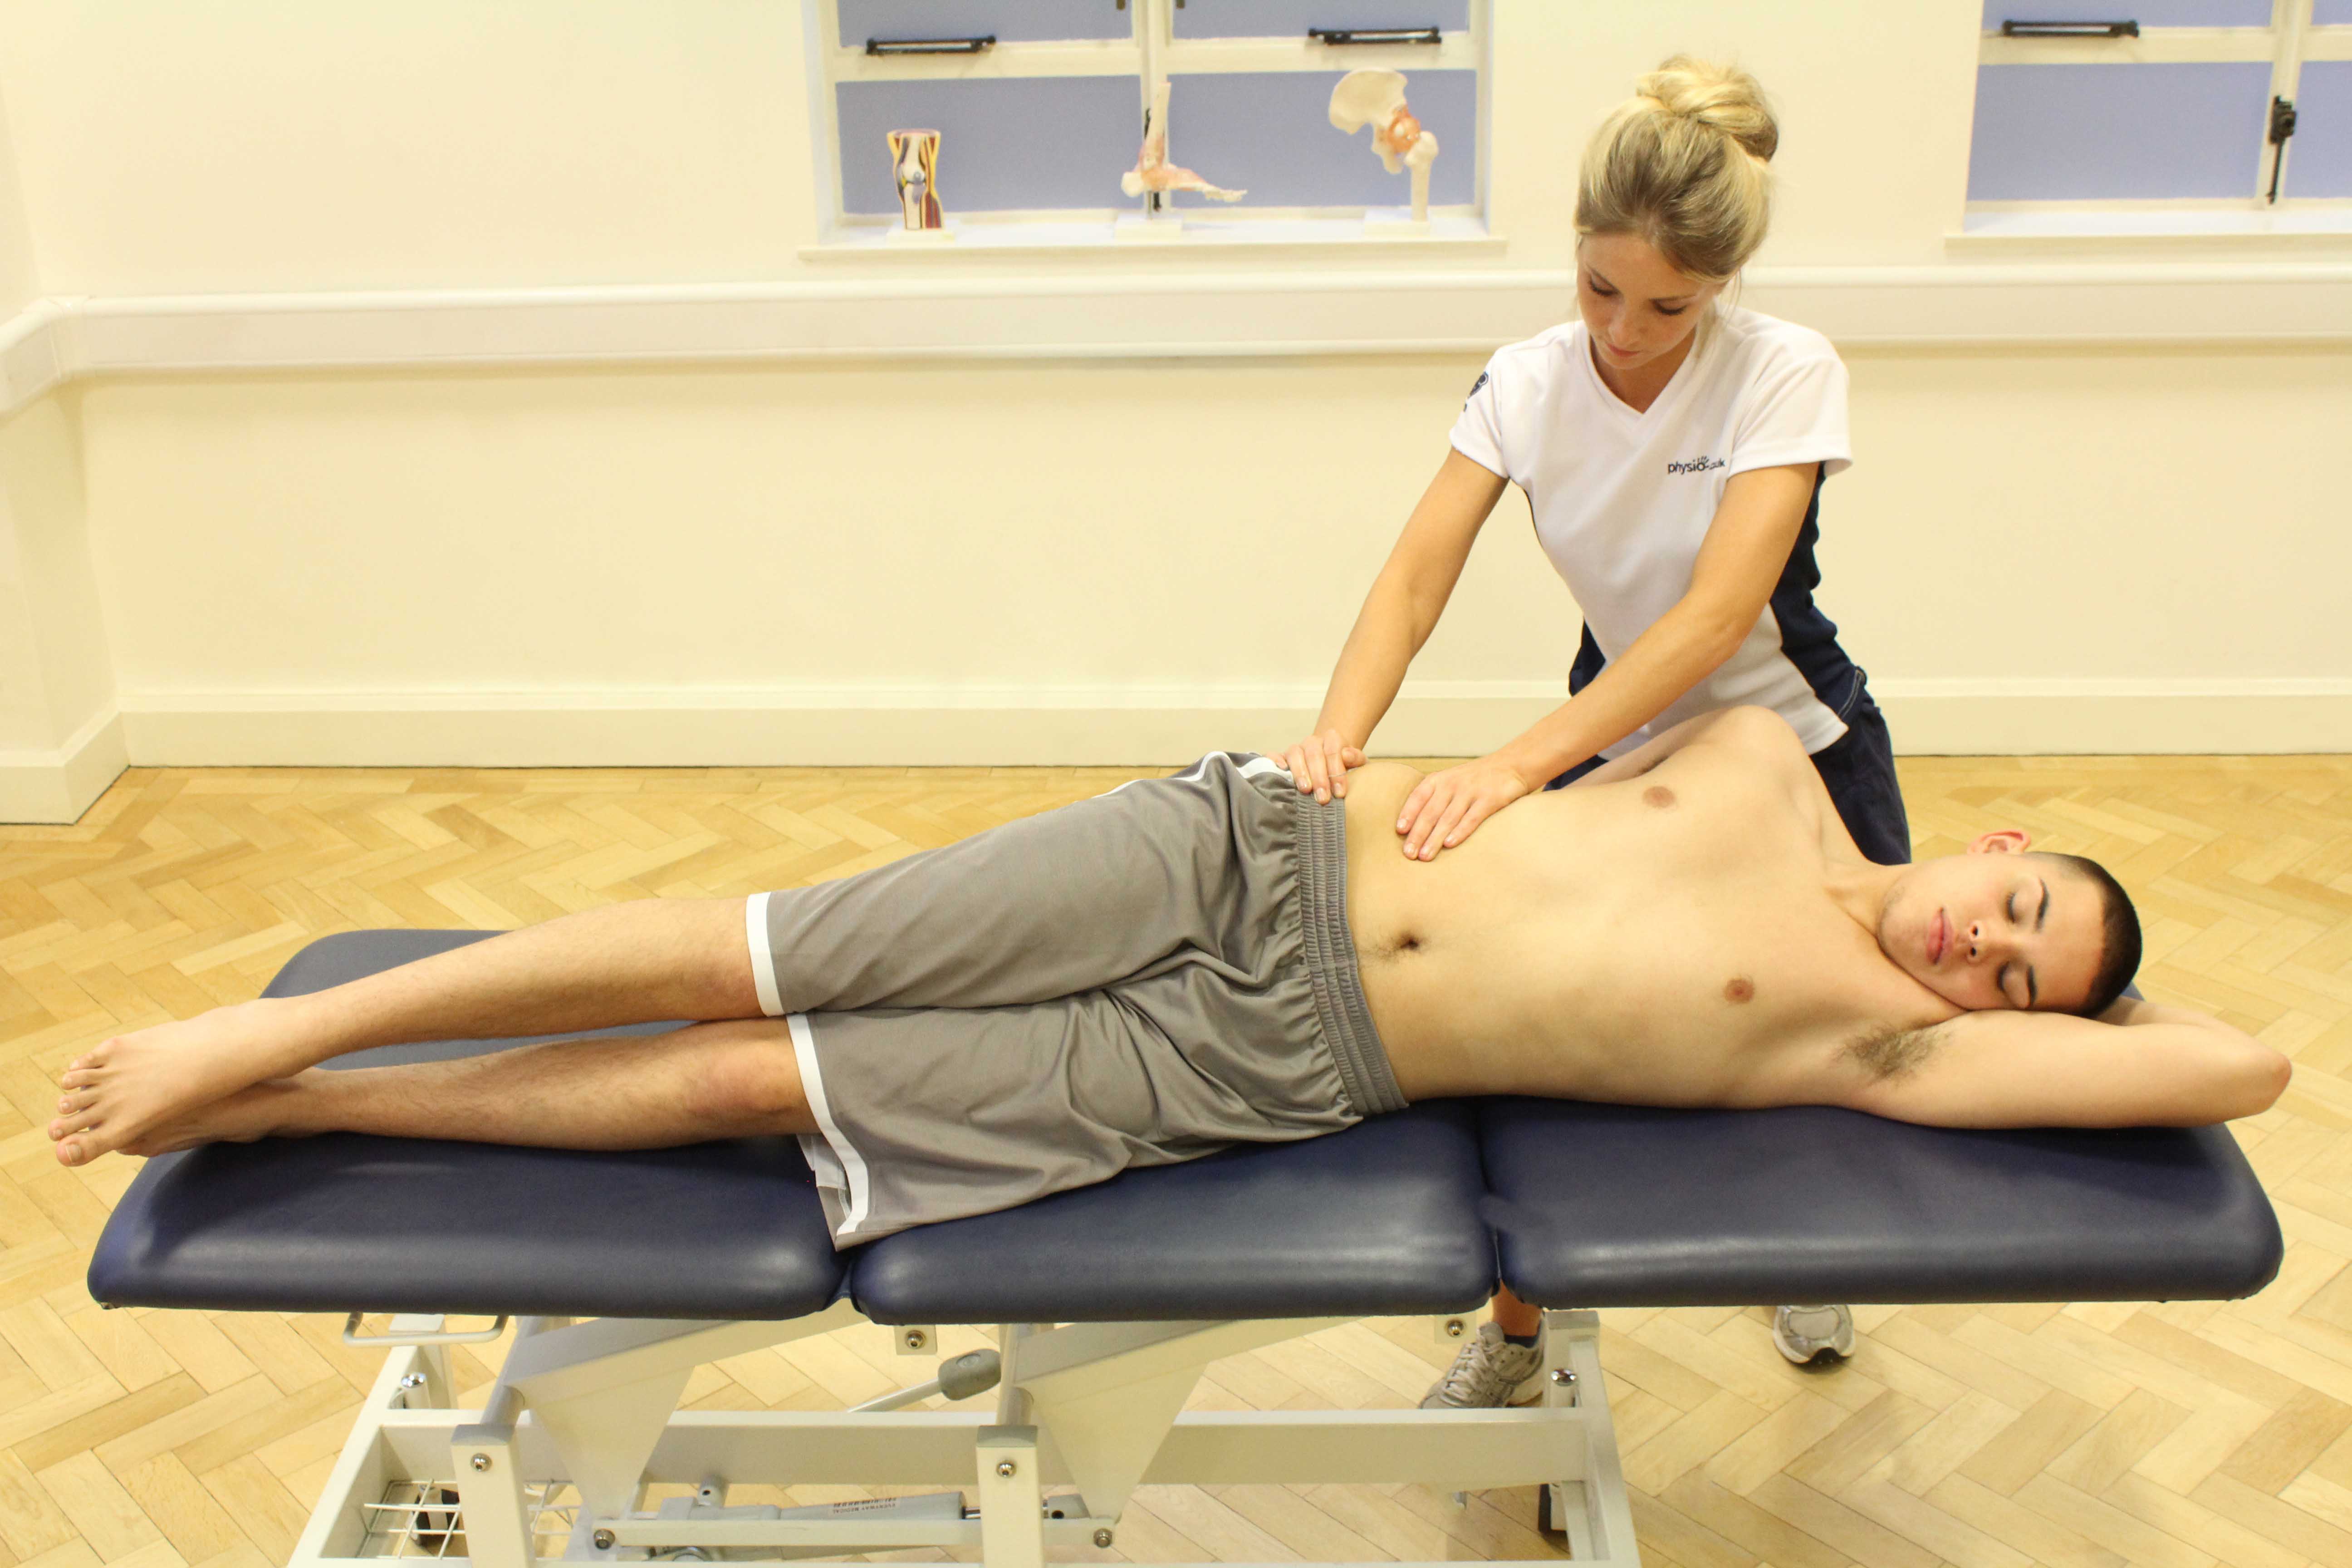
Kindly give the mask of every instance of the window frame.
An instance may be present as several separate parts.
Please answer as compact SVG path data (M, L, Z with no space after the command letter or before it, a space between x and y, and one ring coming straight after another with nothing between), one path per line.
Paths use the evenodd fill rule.
M2250 187L2242 196L1964 200L1960 238L2103 237L2124 239L2252 233L2269 237L2352 234L2352 196L2295 196L2291 190L2295 139L2287 139L2279 198L2267 200L2273 155L2267 139L2257 145ZM2270 63L2270 98L2297 102L2303 65L2309 62L2352 60L2352 24L2314 25L2314 0L2273 0L2271 21L2263 26L2152 26L2135 37L2011 37L1990 26L1979 31L1978 68L1990 65ZM2129 0L2087 10L2128 13ZM1973 174L1973 136L1968 174Z
M1131 77L1137 88L1137 139L1157 79L1253 72L1313 74L1377 66L1402 70L1469 69L1476 74L1471 203L1431 206L1429 232L1403 237L1367 231L1365 206L1343 203L1310 207L1238 206L1216 210L1211 222L1192 208L1171 210L1170 242L1181 248L1276 246L1350 248L1395 245L1490 247L1498 243L1487 229L1491 77L1492 0L1468 0L1465 28L1443 33L1439 44L1327 45L1301 37L1179 38L1173 30L1179 0L1128 0L1129 38L1001 42L976 55L872 57L839 34L839 0L803 0L820 241L803 249L804 258L880 254L895 219L846 212L837 89L844 82ZM965 244L896 252L925 255L1108 247L1120 219L1143 214L1145 198L1095 207L951 210L950 216Z

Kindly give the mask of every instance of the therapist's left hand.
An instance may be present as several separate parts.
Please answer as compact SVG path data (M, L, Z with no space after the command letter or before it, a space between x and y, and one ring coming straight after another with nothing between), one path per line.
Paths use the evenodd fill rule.
M1485 819L1531 791L1532 785L1497 753L1427 775L1408 797L1400 814L1396 829L1404 838L1403 851L1407 857L1429 861L1444 848L1455 847L1467 838Z

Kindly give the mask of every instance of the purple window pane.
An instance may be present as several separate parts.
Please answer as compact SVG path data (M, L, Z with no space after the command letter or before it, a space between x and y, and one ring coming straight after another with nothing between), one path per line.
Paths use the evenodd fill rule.
M1979 67L1968 195L1970 200L2228 197L2253 195L2265 128L2270 80L2268 63L1988 65Z
M2268 27L2272 21L2272 0L2056 0L2053 3L2019 4L2014 0L1985 0L1983 26L1988 31L1998 31L2004 21L2137 21L2143 29L2168 27Z
M2289 145L2284 195L2300 197L2352 197L2352 61L2310 61L2302 67L2297 100L2297 127Z
M862 49L866 39L920 39L993 35L1001 43L1076 39L1125 39L1132 37L1134 8L1120 9L1114 0L838 0L839 37L844 46Z
M1371 148L1368 127L1349 137L1328 121L1329 96L1343 72L1184 74L1171 78L1170 157L1215 185L1247 189L1246 206L1402 206L1411 202L1410 173L1388 174ZM1440 143L1441 154L1430 170L1432 205L1465 205L1475 195L1476 72L1451 69L1408 72L1409 108ZM1223 205L1195 195L1181 195L1180 205Z
M1286 37L1304 39L1309 28L1380 27L1425 27L1433 25L1447 32L1464 31L1468 27L1468 0L1189 0L1174 13L1174 36L1183 39L1252 37Z
M2315 0L2312 21L2315 26L2342 26L2352 25L2352 0Z
M1135 164L1143 108L1132 76L843 82L836 86L845 211L855 214L897 215L899 209L886 133L892 129L930 129L941 132L937 193L947 216L973 211L1118 206L1128 200L1119 193L1119 175Z

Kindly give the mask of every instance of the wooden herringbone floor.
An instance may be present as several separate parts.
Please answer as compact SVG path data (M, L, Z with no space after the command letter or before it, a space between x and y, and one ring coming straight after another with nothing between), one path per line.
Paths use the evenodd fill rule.
M1921 854L1948 852L1988 826L2023 825L2045 845L2099 856L2138 894L2149 928L2148 992L2217 1010L2297 1058L2296 1083L2276 1110L2236 1129L2273 1193L2290 1241L2279 1281L2247 1303L1862 1309L1859 1354L1834 1373L1801 1373L1778 1360L1759 1310L1611 1311L1603 1344L1645 1557L1654 1563L2005 1567L2021 1563L2352 1568L2352 759L1910 760L1902 769ZM60 1170L43 1134L61 1063L106 1034L251 995L294 949L325 932L366 926L505 927L625 897L739 894L842 874L1100 790L1130 775L1104 771L133 772L72 828L0 828L0 1568L175 1568L283 1562L378 1363L342 1347L328 1318L98 1310L81 1285L89 1247L135 1163ZM1119 1531L1118 1554L1137 1559L1536 1555L1531 1491L1484 1493L1462 1508L1423 1489L1147 1489ZM1355 1325L1218 1364L1197 1403L1268 1407L1410 1404L1445 1354L1423 1321ZM924 1375L866 1329L703 1368L688 1397L704 1405L837 1406ZM488 1382L488 1363L460 1352L473 1384Z

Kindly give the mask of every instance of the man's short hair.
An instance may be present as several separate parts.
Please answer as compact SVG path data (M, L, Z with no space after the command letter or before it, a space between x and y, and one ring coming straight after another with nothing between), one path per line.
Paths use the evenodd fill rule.
M2047 858L2069 863L2098 893L2101 904L2102 952L2088 1000L2076 1011L2081 1016L2096 1018L2112 1005L2134 978L2143 954L2142 931L2133 900L2113 876L2099 863L2077 855L2052 854Z

